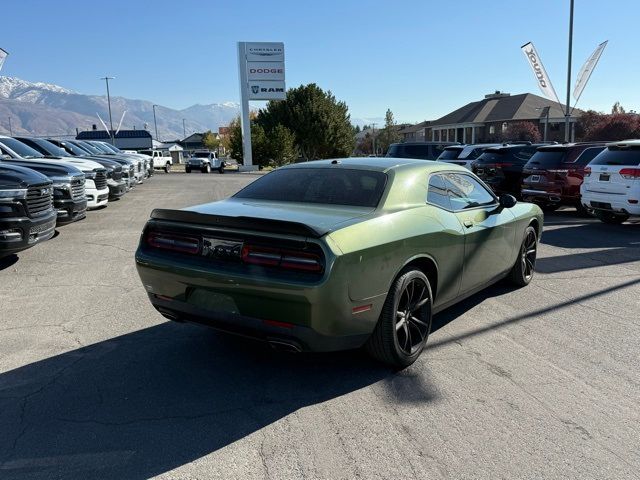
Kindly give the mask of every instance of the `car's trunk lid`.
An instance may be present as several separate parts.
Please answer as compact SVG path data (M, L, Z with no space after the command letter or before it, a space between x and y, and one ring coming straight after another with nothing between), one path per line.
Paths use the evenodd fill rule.
M180 210L158 209L153 211L151 217L155 219L231 228L286 234L309 236L318 238L341 227L360 221L363 217L373 214L375 208L332 205L320 205L305 203L263 201L240 199L228 199L223 201L200 205Z

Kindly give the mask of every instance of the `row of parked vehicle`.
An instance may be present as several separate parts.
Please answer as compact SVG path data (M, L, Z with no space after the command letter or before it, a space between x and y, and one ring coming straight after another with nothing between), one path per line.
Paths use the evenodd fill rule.
M14 137L0 136L0 257L21 251L49 239L54 235L56 226L68 224L85 218L87 211L106 207L109 201L117 200L153 174L153 162L150 156L120 150L107 142L49 139L30 137Z
M439 142L423 142L391 145L386 156L418 158L443 161L460 165L472 171L499 195L507 192L519 199L539 204L545 211L553 211L562 206L574 207L580 215L593 214L603 222L617 224L640 214L640 139L617 142L539 143L519 142L500 144L479 144L467 145Z

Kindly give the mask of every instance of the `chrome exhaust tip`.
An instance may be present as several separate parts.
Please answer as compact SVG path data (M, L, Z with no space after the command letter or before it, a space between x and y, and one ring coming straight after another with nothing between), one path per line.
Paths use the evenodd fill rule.
M295 343L284 340L268 340L269 345L276 351L292 353L300 353L302 350L299 345L295 344Z

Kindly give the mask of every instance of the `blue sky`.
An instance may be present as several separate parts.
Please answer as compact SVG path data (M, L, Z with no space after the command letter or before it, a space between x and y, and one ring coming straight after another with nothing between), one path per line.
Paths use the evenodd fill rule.
M102 2L13 0L3 3L0 46L11 53L1 73L29 80L55 83L83 93L103 94L104 83L97 79L107 74L118 78L111 84L112 94L148 100L177 109L197 103L238 101L236 41L285 41L288 87L314 82L346 102L353 117L380 117L390 107L399 121L416 121L435 118L497 89L513 93L539 92L519 46L533 40L559 95L564 100L566 88L566 61L569 0L471 0L373 1L326 0L321 2L295 1L157 1L115 0ZM640 63L638 59L640 4L637 0L576 0L573 76L597 44L608 39L609 44L578 106L607 111L616 100L629 109L640 110Z

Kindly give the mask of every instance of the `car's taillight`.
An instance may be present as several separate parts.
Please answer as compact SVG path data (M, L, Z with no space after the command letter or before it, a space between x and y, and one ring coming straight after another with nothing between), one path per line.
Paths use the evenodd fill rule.
M321 273L322 269L322 263L320 258L317 254L300 251L250 245L244 245L242 251L242 261L247 264L276 267L285 269Z
M588 166L584 168L584 176L586 177L590 176L591 172L591 167L588 167Z
M619 173L623 178L628 179L633 179L640 178L640 169L636 168L624 168L619 171Z
M147 244L152 247L160 249L183 253L194 254L199 253L200 247L200 239L196 237L179 235L179 234L156 232L150 232L147 236Z

